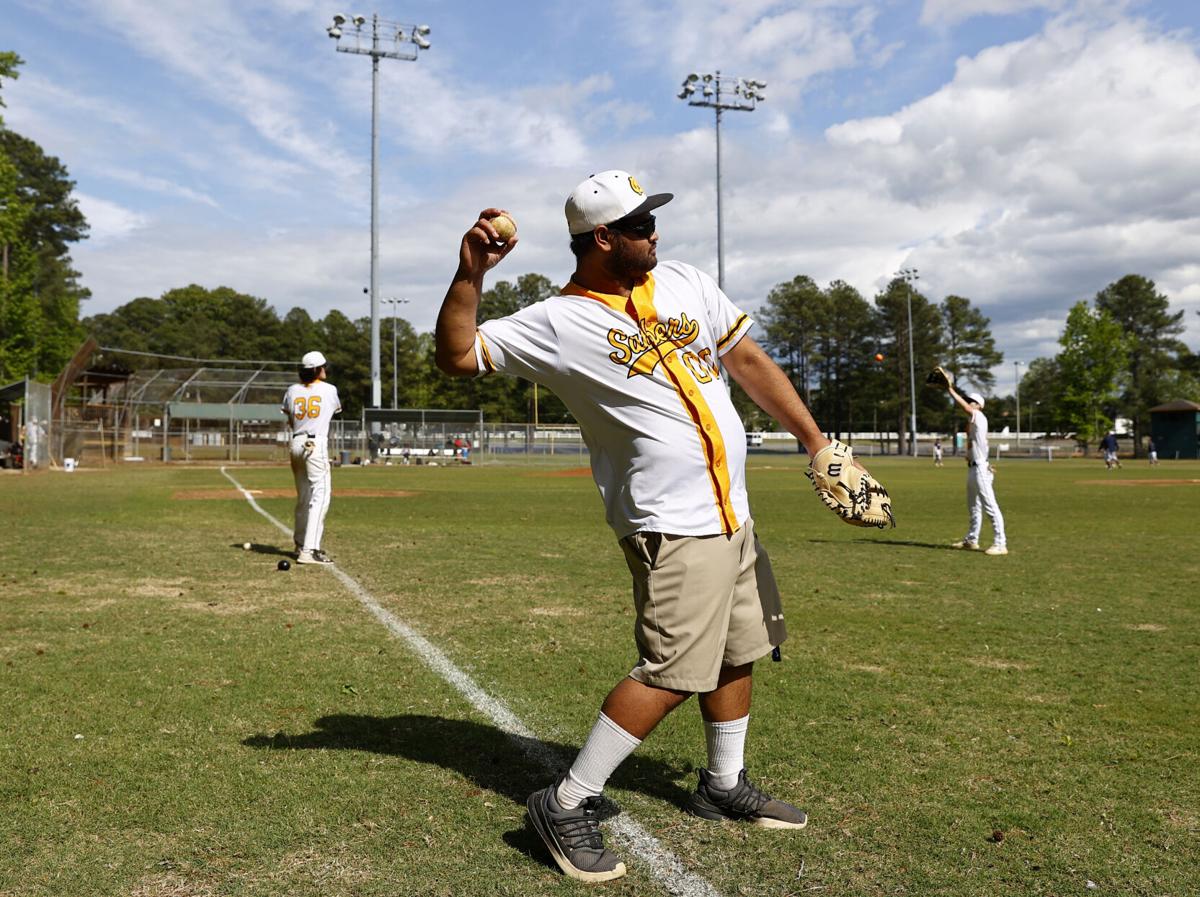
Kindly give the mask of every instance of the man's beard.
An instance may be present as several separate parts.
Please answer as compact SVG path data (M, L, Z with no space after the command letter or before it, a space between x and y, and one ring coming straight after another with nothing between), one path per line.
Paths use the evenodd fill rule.
M657 263L656 255L651 253L650 245L647 241L643 249L641 242L631 244L622 238L614 243L613 250L610 256L610 273L620 280L635 281L641 278L655 267Z

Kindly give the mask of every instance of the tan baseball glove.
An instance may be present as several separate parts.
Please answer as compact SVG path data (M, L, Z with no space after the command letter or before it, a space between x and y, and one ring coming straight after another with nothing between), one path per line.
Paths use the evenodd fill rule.
M895 527L889 494L868 472L855 465L851 448L835 439L814 456L806 473L823 503L845 522L856 526L884 528L888 526Z
M943 367L939 366L933 369L927 376L926 381L928 385L947 390L953 385L952 379L947 371Z

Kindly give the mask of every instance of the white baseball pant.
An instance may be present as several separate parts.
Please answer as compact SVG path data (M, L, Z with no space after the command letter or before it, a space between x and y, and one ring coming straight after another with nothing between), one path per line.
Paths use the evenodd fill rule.
M320 549L324 525L331 498L331 469L329 461L326 440L322 439L313 440L304 434L295 434L290 442L290 461L295 481L297 496L294 530L294 542L304 550L311 551Z
M967 501L969 512L969 527L965 541L978 543L982 526L982 517L985 512L990 519L994 532L994 542L997 546L1006 547L1004 520L993 490L993 476L985 463L968 468Z

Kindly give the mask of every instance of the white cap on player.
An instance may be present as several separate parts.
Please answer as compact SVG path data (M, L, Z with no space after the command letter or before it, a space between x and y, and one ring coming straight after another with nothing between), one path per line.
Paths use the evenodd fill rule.
M576 235L586 233L601 225L611 224L621 219L648 212L663 205L673 199L673 193L664 193L647 196L635 177L623 170L609 170L590 176L578 185L567 199L565 210L570 235Z
M982 409L984 407L985 403L983 396L977 392L972 392L967 394L966 399L967 397L968 402L976 404Z
M320 351L312 351L305 354L302 358L300 363L301 367L314 369L327 365L326 357Z

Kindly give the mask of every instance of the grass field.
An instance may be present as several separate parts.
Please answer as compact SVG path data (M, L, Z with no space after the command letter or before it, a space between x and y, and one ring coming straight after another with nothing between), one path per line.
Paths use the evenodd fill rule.
M560 875L524 821L524 798L570 762L607 691L634 663L628 576L590 479L553 467L338 469L326 547L349 576L521 719L545 746L507 735L380 623L329 569L274 569L289 542L212 468L151 468L0 477L0 511L8 535L0 582L0 895L203 897L218 895L555 895L588 890ZM749 476L752 506L785 596L790 633L781 664L759 664L748 749L750 772L767 789L808 809L812 822L800 833L709 824L679 811L705 755L695 701L670 716L614 778L608 796L716 893L733 895L1180 895L1200 893L1200 538L1200 464L1180 462L1106 473L1099 461L1003 462L996 483L1013 553L1003 559L945 549L965 528L965 470L894 459L871 464L893 494L900 527L883 533L840 525L814 498L795 458L753 458ZM290 471L274 466L229 469L277 519L291 521ZM619 896L669 893L647 864L626 853L630 875L594 891Z

